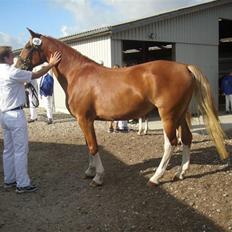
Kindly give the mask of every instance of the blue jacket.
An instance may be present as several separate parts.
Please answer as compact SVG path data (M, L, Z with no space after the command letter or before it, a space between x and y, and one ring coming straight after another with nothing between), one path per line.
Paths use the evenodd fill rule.
M48 73L42 77L40 83L40 95L43 96L52 96L53 94L53 89L54 81L52 76Z
M228 75L224 77L222 81L221 88L225 95L229 95L232 94L232 76Z

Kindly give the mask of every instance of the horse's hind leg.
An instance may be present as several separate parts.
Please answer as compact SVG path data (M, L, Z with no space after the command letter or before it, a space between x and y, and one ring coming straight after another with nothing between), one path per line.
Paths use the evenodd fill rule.
M183 146L182 155L182 161L181 166L177 172L175 174L174 179L176 179L177 178L182 180L184 177L185 172L188 170L190 162L190 148L192 141L192 134L186 121L185 119L181 125L181 138Z
M176 130L172 122L168 122L170 123L164 123L164 154L160 163L155 173L149 180L148 184L149 186L153 186L159 184L159 181L160 179L163 175L166 169L172 154L175 146L176 146L177 142L176 134Z

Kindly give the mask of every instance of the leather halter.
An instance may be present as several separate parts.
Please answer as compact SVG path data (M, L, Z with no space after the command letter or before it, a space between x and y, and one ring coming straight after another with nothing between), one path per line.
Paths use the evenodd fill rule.
M34 51L37 51L41 59L41 55L39 51L41 50L41 45L37 45L31 44L31 48L28 54L28 56L24 59L19 55L18 59L19 59L21 63L20 68L24 70L30 70L30 72L33 68L34 67L32 63L32 58Z

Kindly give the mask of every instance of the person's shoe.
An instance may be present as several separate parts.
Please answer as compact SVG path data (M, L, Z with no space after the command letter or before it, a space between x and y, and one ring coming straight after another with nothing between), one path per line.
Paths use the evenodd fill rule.
M9 189L15 187L16 187L16 182L11 182L13 183L4 183L4 187L3 185L4 189Z
M37 121L37 117L36 119L30 119L29 118L28 123L31 123Z
M52 124L53 122L53 121L50 117L47 122L47 124Z
M30 186L22 187L16 187L16 193L20 193L18 194L24 193L28 193L37 191L39 189L37 187L33 185L28 185Z

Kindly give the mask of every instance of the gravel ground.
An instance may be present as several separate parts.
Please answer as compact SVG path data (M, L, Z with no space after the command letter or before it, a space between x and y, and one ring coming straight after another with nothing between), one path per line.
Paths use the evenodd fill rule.
M35 193L17 195L14 190L7 191L0 187L0 232L32 232L36 231L47 232L63 232L108 231L113 232L121 231L125 232L129 231L144 232L148 231L159 232L182 232L232 231L232 172L231 168L221 169L221 163L214 146L207 135L194 134L193 140L190 170L183 181L172 181L173 176L181 161L180 152L182 147L177 147L160 186L153 188L147 187L146 183L148 179L154 172L153 168L158 166L163 150L163 135L161 130L151 130L147 136L137 136L135 125L130 125L131 129L130 133L107 133L106 122L96 122L95 125L99 148L105 170L105 182L102 187L94 188L89 186L90 180L84 179L84 172L88 165L87 149L83 135L74 119L68 115L60 114L54 114L54 124L47 125L44 111L39 110L39 121L28 125L30 142L29 163L29 172L34 183L39 186L39 191ZM232 149L232 131L227 131L228 138L226 142L230 153ZM0 178L3 183L2 163L0 164ZM2 151L2 135L0 131L0 145Z

